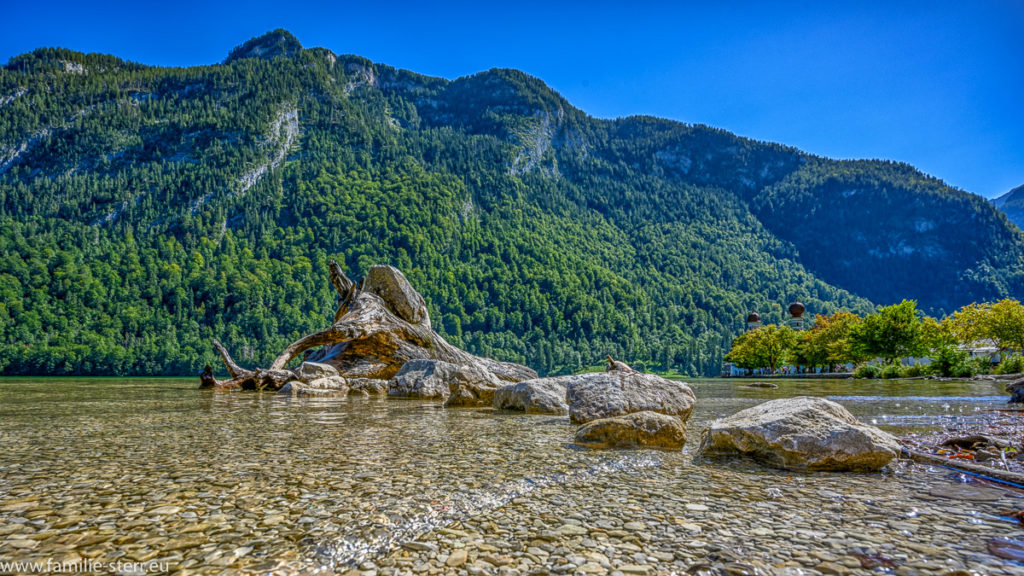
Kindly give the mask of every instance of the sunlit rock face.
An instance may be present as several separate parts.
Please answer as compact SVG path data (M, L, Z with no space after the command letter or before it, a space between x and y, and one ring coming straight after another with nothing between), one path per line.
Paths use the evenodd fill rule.
M584 423L598 419L619 416L642 411L650 411L679 417L684 422L688 419L695 403L695 396L690 388L684 383L665 379L653 374L639 373L627 367L615 367L603 373L592 373L566 377L567 399L571 421L578 423Z
M493 406L500 410L512 410L523 411L529 414L550 414L563 415L568 414L568 407L565 400L566 394L566 384L563 377L559 378L540 378L502 386L495 392Z
M860 423L840 404L822 398L798 397L770 401L739 412L731 416L714 421L703 434L699 453L708 456L731 455L744 455L770 466L785 469L843 471L878 471L900 453L900 445L894 437L876 428Z
M642 411L623 416L592 421L584 425L577 431L575 440L578 445L612 448L658 448L672 450L681 450L686 440L684 424L679 417L647 411Z

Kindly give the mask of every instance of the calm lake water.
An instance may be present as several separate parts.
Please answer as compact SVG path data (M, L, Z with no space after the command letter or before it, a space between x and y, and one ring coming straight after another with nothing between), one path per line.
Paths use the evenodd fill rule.
M818 572L928 574L970 569L985 573L1024 574L1024 564L990 554L986 543L997 537L1024 539L1024 530L1001 513L1024 506L1024 492L971 483L950 470L902 463L881 474L797 474L771 470L743 460L704 461L693 458L701 430L713 419L773 398L800 395L826 396L845 405L856 417L899 435L931 431L952 422L979 422L1007 400L999 382L777 380L779 389L743 389L745 381L691 380L699 401L688 424L688 446L684 452L583 450L571 445L575 428L564 418L496 412L488 409L443 409L439 403L372 398L294 399L255 393L216 394L197 390L195 379L0 379L0 561L93 562L92 567L123 563L122 573L186 570L207 573L342 573L355 568L371 574L440 573L662 573L748 573L811 574Z

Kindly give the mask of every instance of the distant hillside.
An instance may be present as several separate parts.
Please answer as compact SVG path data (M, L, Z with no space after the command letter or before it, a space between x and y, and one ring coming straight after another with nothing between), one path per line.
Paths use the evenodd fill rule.
M1024 185L1017 187L998 197L992 200L993 205L1001 211L1015 224L1020 228L1024 229Z
M62 49L42 49L13 58L0 72L0 365L6 373L193 373L213 359L208 341L219 336L246 364L264 364L289 341L330 321L334 299L324 269L335 258L357 279L373 263L390 263L402 269L427 299L437 329L458 345L482 355L526 363L544 372L571 372L611 354L639 365L698 374L714 374L748 311L757 309L767 321L779 321L788 302L799 298L812 313L846 309L864 313L877 304L915 298L933 314L979 299L1023 294L1024 250L1020 233L990 204L903 165L877 161L840 162L809 156L789 147L744 139L718 129L646 117L603 120L588 117L539 80L517 71L495 69L449 82L318 48L306 49L286 31L276 31L238 46L222 64L190 68L160 68Z

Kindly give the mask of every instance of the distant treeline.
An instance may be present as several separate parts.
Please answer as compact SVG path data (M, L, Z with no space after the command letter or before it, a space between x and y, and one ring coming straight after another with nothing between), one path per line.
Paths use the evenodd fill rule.
M863 318L851 312L839 312L832 315L816 315L812 326L806 330L796 330L784 324L768 324L748 330L735 339L725 359L742 368L775 370L786 363L814 371L821 369L832 370L839 366L859 364L858 375L868 377L890 377L932 374L944 376L967 376L993 370L993 355L1000 360L998 370L1004 373L1022 372L1024 356L1017 355L1024 349L1024 306L1017 300L1005 299L994 303L976 303L965 306L940 321L920 314L914 301L905 300L899 304L883 307ZM970 351L976 347L995 348L998 353L972 358ZM929 357L929 364L901 366L900 359ZM865 364L878 358L884 359L881 365Z

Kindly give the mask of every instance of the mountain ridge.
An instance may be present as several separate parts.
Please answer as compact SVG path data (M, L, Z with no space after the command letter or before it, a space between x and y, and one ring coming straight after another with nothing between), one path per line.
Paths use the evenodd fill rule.
M1024 184L1012 189L1005 193L991 200L993 206L1005 214L1009 220L1015 224L1020 228L1024 229Z
M859 311L911 296L936 315L973 300L1021 293L1022 236L993 207L905 165L874 161L840 162L809 155L791 147L739 137L721 129L644 116L604 120L590 117L538 79L516 70L495 69L451 80L425 76L321 48L303 48L296 38L275 31L238 45L222 64L188 68L145 67L110 57L47 48L14 57L0 75L0 218L10 230L0 237L1 369L9 373L188 373L213 360L207 340L216 335L254 364L288 341L329 321L331 296L321 272L333 257L356 277L372 263L397 264L426 296L441 334L474 353L531 364L546 373L577 370L610 352L633 362L696 374L714 373L747 312L756 308L767 321L781 321L788 301L800 298L812 312Z

